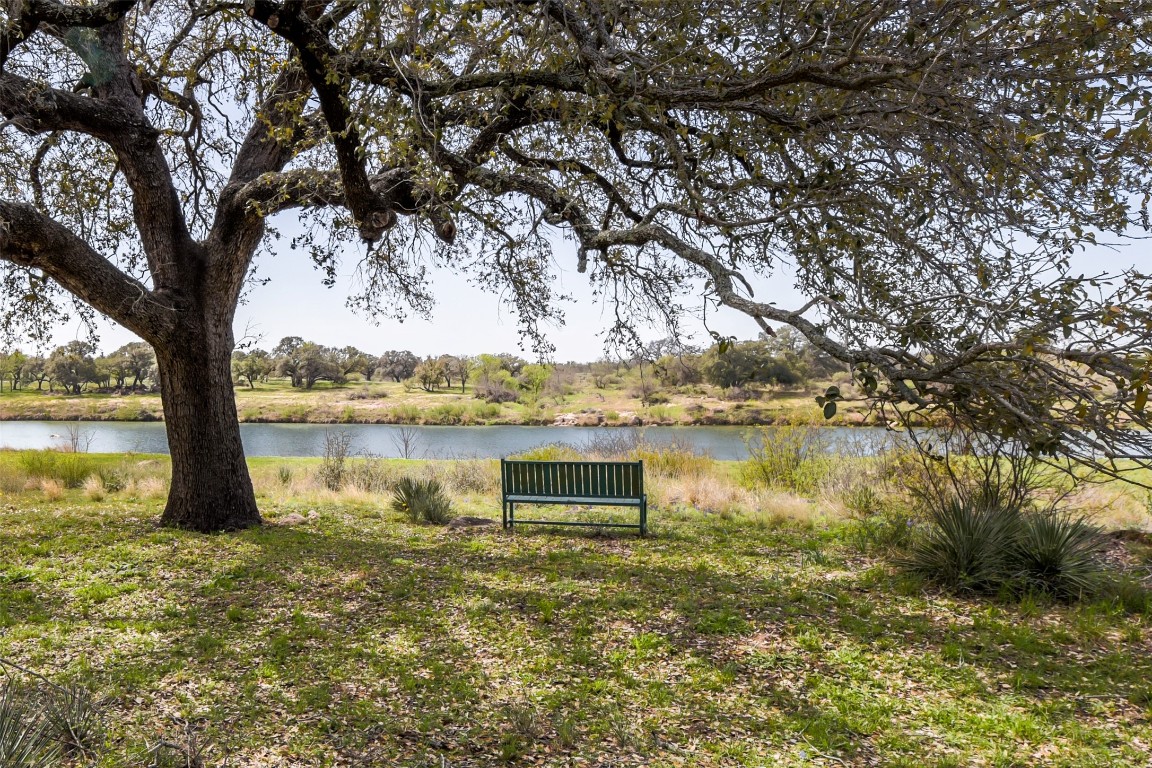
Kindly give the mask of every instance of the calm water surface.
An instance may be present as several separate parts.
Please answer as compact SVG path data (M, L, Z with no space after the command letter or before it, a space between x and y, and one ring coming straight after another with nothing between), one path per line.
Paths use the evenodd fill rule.
M402 429L413 435L409 455L414 458L499 457L549 443L565 443L580 447L591 441L642 432L645 439L654 443L680 443L691 447L695 452L726 460L747 458L744 427L631 427L443 426L273 424L242 424L240 428L247 456L323 456L326 432L345 431L352 437L352 451L384 457L403 457ZM91 452L168 453L166 436L163 423L123 422L74 422L0 421L0 448L49 448L67 442L69 427L78 427ZM867 446L881 439L885 432L878 428L828 428L832 442Z

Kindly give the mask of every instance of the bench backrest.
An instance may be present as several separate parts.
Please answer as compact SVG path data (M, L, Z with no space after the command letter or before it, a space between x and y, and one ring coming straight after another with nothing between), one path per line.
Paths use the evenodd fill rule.
M640 499L643 495L643 462L546 461L506 460L501 461L502 488L505 495L515 494L564 497L568 496L621 499Z

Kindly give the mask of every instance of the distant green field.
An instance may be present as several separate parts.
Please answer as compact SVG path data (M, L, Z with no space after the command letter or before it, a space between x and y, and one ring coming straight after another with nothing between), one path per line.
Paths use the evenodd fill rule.
M632 386L625 385L597 390L588 376L574 376L569 383L528 403L487 403L474 397L470 386L462 393L458 387L429 392L392 382L354 380L339 386L320 381L312 390L292 387L287 379L274 379L254 387L236 387L238 417L245 422L463 424L552 424L560 417L579 424L744 424L793 423L822 419L813 397L824 389L824 383L806 388L766 390L752 400L727 401L720 389L706 385L666 389L659 404L644 405ZM68 395L27 388L0 391L0 418L30 420L154 420L164 418L159 394L97 394ZM831 423L840 425L864 422L865 410L849 401Z

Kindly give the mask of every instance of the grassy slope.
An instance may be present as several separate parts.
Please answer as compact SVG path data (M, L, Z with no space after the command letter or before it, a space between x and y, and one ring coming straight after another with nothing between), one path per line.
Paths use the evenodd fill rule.
M491 529L466 534L410 525L370 504L264 497L261 504L272 521L292 512L318 515L299 527L273 525L236 535L202 536L155 528L160 502L109 497L97 504L74 490L51 502L32 492L0 499L0 653L62 679L81 679L111 700L113 743L101 766L140 765L142 744L199 733L230 766L322 766L327 765L482 766L495 764L704 766L831 765L1145 765L1152 740L1152 636L1146 618L1122 616L1105 605L1024 607L922 594L853 552L846 528L719 519L690 512L657 512L650 540L531 529L508 536ZM468 510L497 514L495 498L472 498Z
M603 415L607 423L628 423L630 413L649 423L721 423L742 424L805 421L820 417L813 396L824 390L826 382L806 389L766 392L760 399L741 403L724 400L717 389L706 385L680 392L668 390L669 403L645 407L627 385L598 391L586 374L574 377L570 394L543 395L536 404L486 404L474 398L470 387L462 394L458 388L430 393L418 389L407 391L398 383L353 381L337 387L321 382L311 391L293 388L283 379L236 389L239 420L255 422L489 424L551 424L559 414L576 413L589 423L596 423L596 413ZM100 420L152 420L163 417L159 394L108 395L104 394L66 395L33 389L0 392L0 419ZM862 420L863 412L849 404L833 423L853 423Z

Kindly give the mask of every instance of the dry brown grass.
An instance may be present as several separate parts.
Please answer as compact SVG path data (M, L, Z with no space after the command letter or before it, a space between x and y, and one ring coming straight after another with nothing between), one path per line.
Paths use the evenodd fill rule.
M1084 485L1066 500L1070 507L1090 515L1095 523L1108 530L1152 530L1152 515L1149 510L1150 497L1145 489L1133 486L1124 486L1119 483L1112 483L1105 485Z
M42 478L37 481L40 490L43 494L45 499L49 501L58 501L63 497L65 488L61 482L55 479L46 478Z
M91 475L85 479L82 487L85 497L93 501L102 501L106 496L106 489L103 481L98 475Z

